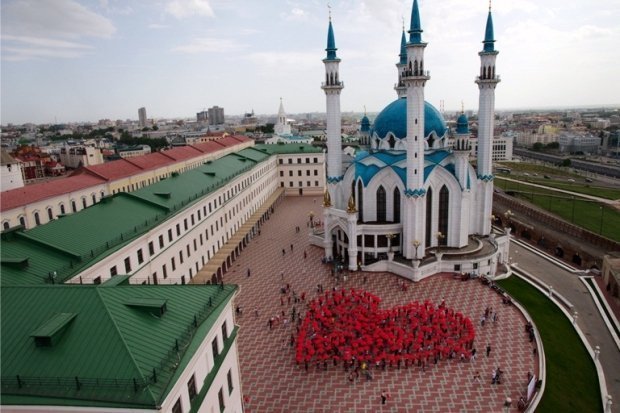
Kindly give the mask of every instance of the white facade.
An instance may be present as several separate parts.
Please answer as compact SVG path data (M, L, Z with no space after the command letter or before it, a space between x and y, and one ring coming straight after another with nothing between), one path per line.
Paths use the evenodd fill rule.
M508 137L503 136L492 139L492 148L491 153L492 161L512 161L513 157L513 137ZM470 155L475 158L477 155L478 139L471 139L471 150Z
M151 153L151 147L148 145L139 145L141 146L129 149L119 150L118 153L121 158L130 158L145 155Z
M11 157L6 151L2 150L2 161L0 164L1 188L0 189L2 191L23 187L24 183L21 169L18 161Z
M291 127L289 123L286 118L286 113L283 106L282 99L280 99L280 104L278 112L277 122L274 126L274 135L291 135Z
M99 149L88 146L77 146L73 147L65 147L61 148L59 156L60 162L66 167L75 169L81 166L88 166L101 164L104 162L102 153Z

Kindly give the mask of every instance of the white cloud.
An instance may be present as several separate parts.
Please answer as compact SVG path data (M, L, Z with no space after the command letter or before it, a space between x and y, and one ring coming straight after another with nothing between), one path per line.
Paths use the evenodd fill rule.
M172 15L178 19L182 19L196 15L201 16L214 17L214 12L208 0L170 0L166 6L166 12Z
M294 7L288 12L284 12L280 14L281 18L287 21L300 21L307 20L308 16L308 14L302 9L298 7Z
M2 11L3 33L18 35L46 37L77 38L88 36L92 37L109 38L115 33L116 29L110 20L90 10L73 0L48 0L44 1L22 0L4 6Z
M189 44L175 47L172 51L183 53L190 54L209 53L207 52L222 53L237 50L244 48L245 46L231 39L215 38L195 38Z

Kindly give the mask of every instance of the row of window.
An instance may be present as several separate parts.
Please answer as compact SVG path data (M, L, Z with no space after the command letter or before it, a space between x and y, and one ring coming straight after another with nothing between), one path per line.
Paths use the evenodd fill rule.
M318 163L318 159L319 158L316 157L312 158L312 163ZM287 161L288 164L292 164L294 163L292 158L288 158ZM297 158L297 164L302 164L302 158ZM305 158L305 163L307 164L311 163L310 160L310 158ZM280 158L279 160L279 164L284 164L284 159Z
M296 186L300 188L304 186L302 181L298 181L298 186ZM311 187L312 185L311 181L306 181L306 187ZM289 181L289 187L295 187L293 181ZM317 187L319 186L319 181L314 181L314 186ZM281 187L284 187L286 183L282 182L280 184Z
M263 167L242 181L232 186L212 200L198 208L183 220L166 229L153 240L148 242L147 246L149 258L169 247L215 212L220 212L220 217L210 222L210 226L199 233L183 247L179 248L178 255L179 265L183 264L186 257L190 258L193 252L198 251L198 245L203 246L210 236L214 237L231 222L220 238L214 241L210 249L201 249L204 254L189 266L189 280L193 277L199 270L225 243L258 208L266 195L265 190L270 183L263 182L255 188L236 201L223 215L219 209L226 203L262 176L269 168ZM162 264L161 273L153 272L150 276L154 285L159 283L158 275L168 279L168 264L174 273L177 268L176 255L167 262ZM125 274L130 274L133 269L132 257L124 257L123 263ZM142 265L145 260L145 255L141 247L136 254L138 266ZM109 268L109 273L111 277L118 275L118 269L115 265ZM180 277L181 284L185 284L186 279L184 275ZM253 204L245 213L240 214L249 204ZM95 283L101 282L101 277L96 277Z
M187 384L188 396L190 404L187 409L184 410L184 408L181 397L178 398L172 409L172 413L183 413L191 409L191 404L195 399L200 391L197 386L196 381L196 375L192 374ZM208 351L206 355L207 368L205 377L210 373L210 369L215 363L216 358L220 355L218 336L216 335L211 344L212 358L213 362L210 362ZM227 384L228 396L230 396L234 389L233 374L232 369L229 369L227 373ZM220 387L218 394L218 400L220 411L224 411L226 404L225 406L224 388ZM221 326L222 336L222 342L225 343L229 336L226 319Z
M289 177L293 177L294 175L294 171L290 170L288 175ZM318 176L318 172L319 172L316 168L313 172L313 176ZM303 175L301 170L298 170L297 172L297 176L301 176ZM306 170L306 176L311 176L311 172L310 170ZM280 177L284 177L284 171L280 171Z

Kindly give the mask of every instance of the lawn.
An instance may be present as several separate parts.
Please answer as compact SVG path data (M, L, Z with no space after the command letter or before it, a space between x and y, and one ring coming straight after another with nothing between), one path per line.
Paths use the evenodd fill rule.
M561 193L552 190L533 187L525 184L498 179L496 182L497 187L505 191L515 191L516 196L552 213L569 222L616 241L620 241L620 214L617 210L606 205Z
M546 364L546 387L541 401L535 412L550 413L561 412L565 413L574 412L599 412L603 410L596 369L592 360L571 323L564 315L559 308L550 301L546 296L530 285L516 276L512 276L508 279L496 282L517 301L526 308L541 336L545 352Z

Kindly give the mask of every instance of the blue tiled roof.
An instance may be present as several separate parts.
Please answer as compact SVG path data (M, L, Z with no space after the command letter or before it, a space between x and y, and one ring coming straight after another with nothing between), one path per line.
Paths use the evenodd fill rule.
M492 18L491 11L489 10L488 16L486 24L484 44L484 52L494 52L494 34Z
M327 48L325 49L327 52L326 60L337 60L336 51L337 49L335 45L335 38L332 24L330 19L328 30Z
M383 109L375 119L373 127L373 131L381 138L385 138L388 132L392 132L398 140L406 137L407 131L406 119L407 103L406 98L399 98L391 103ZM447 129L445 121L440 113L434 106L425 101L424 110L424 138L428 137L433 131L440 137L444 135Z
M410 33L410 43L415 44L421 44L422 42L421 35L422 31L421 26L419 9L417 0L415 0L412 7L411 22L409 33Z
M459 116L457 120L457 124L456 133L459 134L469 134L468 124L468 120L466 115L464 113Z

